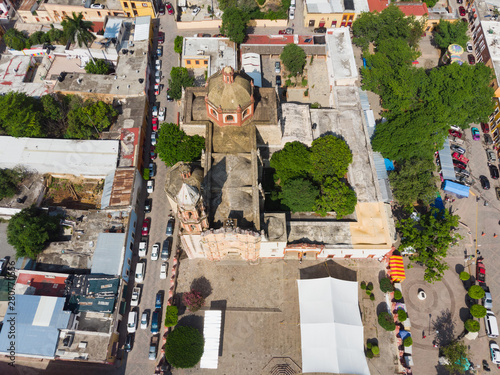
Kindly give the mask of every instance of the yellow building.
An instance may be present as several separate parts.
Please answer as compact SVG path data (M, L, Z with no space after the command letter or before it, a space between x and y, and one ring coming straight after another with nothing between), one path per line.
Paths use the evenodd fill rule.
M148 0L142 1L138 1L120 0L122 9L125 13L127 17L147 16L151 16L151 18L157 18L157 9L155 9L155 5L152 1Z
M370 12L367 0L306 0L304 10L304 27L323 27L327 28L344 27L350 27L356 18L360 16L362 12Z

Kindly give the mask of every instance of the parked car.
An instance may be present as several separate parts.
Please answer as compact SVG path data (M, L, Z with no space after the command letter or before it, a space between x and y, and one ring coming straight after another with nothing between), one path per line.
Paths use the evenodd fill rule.
M486 150L487 158L488 162L496 162L496 155L494 151L490 149L488 149Z
M170 251L172 244L172 237L168 237L164 242L161 254L161 258L163 261L167 261L169 256Z
M147 183L147 193L151 194L152 192L153 194L154 188L154 180L148 180Z
M488 123L481 123L481 128L482 132L486 134L487 133L489 133L489 129L490 131Z
M167 265L166 261L165 263L164 261L161 265L160 272L160 279L166 279Z
M154 177L155 177L156 173L156 164L152 162L150 162L148 167L149 171L149 177L150 179Z
M170 88L167 88L167 101L169 102L173 102L174 99L169 95L169 92Z
M484 141L487 146L492 145L493 143L493 141L490 134L483 134Z
M174 9L171 3L166 3L166 8L169 15L173 15L174 13Z
M480 285L485 285L486 283L485 278L486 280L486 271L483 262L483 258L481 257L477 259L476 268L476 279Z
M467 52L472 53L473 51L473 47L471 43L469 42L467 42L466 45Z
M319 27L314 29L314 33L326 33L326 27Z
M491 360L493 364L499 365L500 363L500 348L496 342L492 341L491 341L489 345L490 349Z
M472 127L471 130L473 140L480 140L480 134L478 128L474 127Z
M133 290L130 305L133 306L138 306L141 292L141 289L138 287L134 287Z
M136 266L135 277L135 282L137 283L141 283L144 281L145 267L145 263L141 262L138 262Z
M460 174L465 176L466 177L470 177L470 172L469 172L466 170L465 170L455 167L454 169L457 174Z
M453 165L458 168L461 169L465 170L466 168L466 164L464 164L464 163L457 160L453 160Z
M91 5L90 8L93 9L104 9L104 5L95 3Z
M278 34L279 32L279 35L285 35L286 34L286 30L284 28L283 30L279 30Z
M152 247L151 256L151 260L154 261L158 260L159 254L160 245L159 243L155 243Z
M161 121L165 121L166 108L164 107L160 107L158 115L158 120Z
M158 311L154 311L152 315L151 324L151 332L152 334L156 334L159 332L159 328L158 321L159 315Z
M482 300L483 304L484 307L488 310L492 310L492 297L490 292L488 288L486 292L485 290L485 295Z
M150 213L152 209L152 200L153 199L149 198L145 200L145 204L144 209L145 213Z
M153 117L157 117L158 115L158 108L155 104L152 108L152 115Z
M463 0L457 0L457 4L463 4Z
M275 72L276 74L280 74L281 72L281 65L279 61L276 61L275 64Z
M142 237L140 242L139 243L139 248L138 253L139 257L145 257L147 252L148 242L148 237Z
M159 33L158 31L158 44L163 44L165 39L163 38L165 38L164 33L160 31Z
M468 54L467 59L468 57L468 61L470 65L474 65L475 63L475 58L473 54Z
M133 333L136 331L137 321L137 312L135 311L130 311L128 315L127 332L132 333Z
M158 292L156 295L155 302L155 307L156 309L160 309L162 308L162 304L163 296L162 292Z
M452 154L452 158L456 160L460 161L466 165L468 164L469 160L469 159L464 156L464 155L457 152L455 152Z
M124 347L125 352L129 353L132 349L133 343L133 336L132 334L128 334L126 338L126 339Z
M459 9L460 16L465 16L466 12L464 7L462 6L460 6Z
M150 158L151 160L155 160L157 158L157 154L155 150L155 148L156 147L152 146L150 148Z
M157 136L156 138L157 133L153 131L151 134L151 145L155 146L157 142Z
M152 120L152 129L153 131L157 131L158 129L158 119L157 117L153 117Z
M159 14L161 16L165 15L165 8L162 4L159 9L158 15Z
M172 218L168 221L166 229L166 235L168 236L172 236L173 234L174 227L175 221L176 220Z
M193 8L192 15L195 16L199 13L201 9L200 7L196 7L194 10Z
M495 188L495 189L497 200L500 200L500 188L498 187Z
M142 312L140 328L142 329L146 329L148 324L148 315L147 311Z
M490 189L490 185L489 181L486 176L482 175L479 176L481 185L484 190L486 190Z
M461 138L462 138L462 133L458 131L451 129L448 130L449 134L450 135L454 137Z
M466 150L463 148L457 145L450 145L450 149L455 152L457 152L461 154L465 154Z
M494 165L489 164L490 175L492 179L498 179L499 177L499 172L498 168Z
M281 86L281 77L282 76L278 75L276 77L276 86L279 87Z
M145 218L142 225L142 236L147 236L149 233L149 229L151 221L151 219L149 218Z
M163 47L159 46L158 48L157 46L157 55L158 57L162 57L163 53Z
M295 12L295 8L290 7L289 10L289 18L290 20L294 20Z

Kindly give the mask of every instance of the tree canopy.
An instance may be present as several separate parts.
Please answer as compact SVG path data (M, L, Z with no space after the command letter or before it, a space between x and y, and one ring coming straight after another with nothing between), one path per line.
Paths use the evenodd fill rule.
M81 139L94 139L99 138L101 131L108 129L111 125L113 120L119 114L112 106L101 101L86 100L81 106L76 108L68 113L68 127L65 136L66 138Z
M427 213L420 215L420 220L416 221L411 218L402 219L396 225L398 231L401 237L401 249L413 248L415 252L409 257L411 263L418 262L423 264L426 268L424 274L424 280L430 283L441 280L443 276L444 271L449 268L445 261L448 249L450 245L455 243L461 236L452 232L458 225L459 216L455 215L451 215L447 210L439 210L436 208L431 208Z
M250 18L247 12L240 8L236 7L227 7L224 11L222 18L222 24L220 30L222 34L226 35L229 39L235 43L239 44L243 42L246 37L247 24Z
M194 78L189 75L187 68L181 67L172 67L170 74L169 85L170 90L169 94L172 98L177 100L181 99L182 95L182 89L184 88L193 86L194 82Z
M310 212L314 211L317 199L319 195L319 189L312 181L301 178L293 178L295 179L290 179L285 182L282 187L282 191L280 194L281 203L289 208L291 212Z
M7 242L15 248L17 257L28 257L32 259L36 259L36 257L45 247L48 242L56 239L59 233L60 223L59 217L49 215L46 211L34 206L31 206L14 215L9 221L7 229Z
M86 73L93 74L99 74L106 75L110 72L110 68L108 64L102 59L99 59L94 61L90 61L86 64L85 69Z
M338 220L339 219L354 212L357 201L356 194L348 185L335 177L329 176L326 177L321 186L321 194L317 200L315 212L316 212L322 216L326 216L328 212L335 212Z
M8 47L19 51L30 47L29 38L22 32L14 28L9 28L3 36L3 40Z
M0 97L0 108L3 108L0 112L0 128L6 133L11 136L18 137L42 137L47 136L43 127L43 108L40 101L23 93L15 92L10 92Z
M334 176L340 178L346 174L349 165L352 161L352 153L345 141L332 135L327 135L316 139L312 142L311 153L312 175L315 181L321 182L326 176Z
M468 28L468 23L464 22L449 22L441 19L434 33L434 40L437 45L442 49L446 49L452 44L458 44L464 48L466 48L466 44L469 39L467 34Z
M286 143L283 149L274 153L271 158L270 162L270 166L275 169L277 178L284 184L290 179L301 177L308 178L312 167L310 158L311 154L307 146L297 141Z
M161 160L167 164L167 166L172 166L180 161L191 162L199 159L205 146L205 139L197 135L189 136L174 123L165 123L159 128L158 141L156 149Z
M183 36L177 35L174 41L174 52L179 53L177 54L182 54L183 42Z
M389 178L393 190L394 196L400 205L404 207L411 207L416 202L420 201L426 204L430 202L435 196L437 189L433 174L435 167L433 161L425 159L410 159L402 162L397 171L391 172Z
M20 170L14 169L0 169L0 200L7 197L12 197L17 193L18 186L22 179L23 174Z
M193 368L200 360L204 351L204 339L200 332L196 328L183 326L174 329L167 337L165 348L165 356L168 362L175 368Z
M83 13L78 13L73 12L72 17L66 16L62 22L61 22L64 32L69 40L76 42L79 47L85 46L88 47L96 38L91 31L94 24L90 21L86 21L82 18L84 17Z
M288 71L293 75L302 74L304 67L306 63L306 54L304 50L300 47L294 43L290 43L285 46L280 56L280 60L281 60Z
M444 365L447 370L452 374L458 373L462 374L466 372L465 370L468 356L467 347L462 341L455 341L441 348L442 355L447 359L448 364Z

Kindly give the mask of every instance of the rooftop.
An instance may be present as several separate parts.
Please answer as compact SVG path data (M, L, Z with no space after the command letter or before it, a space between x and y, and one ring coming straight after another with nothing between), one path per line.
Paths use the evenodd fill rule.
M90 332L74 331L64 330L66 331L61 332L61 336L58 342L56 354L56 358L63 360L85 360L93 362L104 362L107 357L107 353L110 337L109 335L95 334ZM64 340L68 335L69 339Z
M282 103L281 107L282 109L282 146L289 142L292 142L298 140L310 147L313 141L312 134L311 120L310 117L309 106L305 105L299 105L291 103Z
M354 80L358 79L358 69L355 61L354 54L351 42L350 33L348 28L336 28L334 29L328 29L326 36L327 54L327 67L330 78L330 82L333 84L350 84Z
M234 81L230 83L224 81L222 71L211 76L208 80L208 101L217 108L220 106L224 110L236 110L239 105L243 109L244 109L251 104L251 99L253 95L253 87L250 80L245 76L238 72L234 72ZM231 71L231 67L224 67L225 70Z
M247 40L241 44L240 49L241 53L245 54L248 53L256 53L260 55L281 54L282 50L285 45L293 43L299 45L307 54L324 55L326 54L325 47L325 35L307 36L300 36L296 34L292 35L256 35L252 34L247 36Z
M208 76L210 76L220 70L225 66L230 66L237 70L236 48L236 44L227 38L210 38L186 37L184 38L183 55L183 59L191 57L196 58L201 58L205 56L210 59L209 65Z
M108 140L77 140L34 138L16 138L3 135L0 139L0 168L13 168L20 165L42 174L46 173L59 175L64 174L89 177L103 177L117 166L119 146L118 141Z
M59 335L59 329L67 329L71 314L69 311L62 311L65 303L65 298L29 295L16 295L16 303L12 307L10 313L15 314L16 355L23 356L36 356L46 358L53 358L57 346ZM0 331L0 353L8 354L7 348L10 346L9 330L5 329Z
M99 0L94 2L97 3L104 5L104 7L103 11L110 10L123 10L123 8L122 8L119 0ZM49 0L45 3L51 4L64 5L77 6L83 8L84 8L86 4L81 2L83 1L81 0ZM90 0L89 3L93 3Z
M424 15L429 13L427 7L426 3L405 3L395 2L391 4L396 4L407 17L413 15L417 17L420 17ZM390 2L386 0L367 0L369 8L367 11L373 12L374 11L380 12L386 8L387 8Z
M19 270L18 272L16 284L16 294L24 294L48 296L58 297L62 297L65 295L66 281L69 275L56 273L33 271Z
M0 95L3 95L13 91L23 93L29 96L39 97L49 93L49 88L41 82L39 83L30 82L30 76L27 75L28 70L32 65L30 56L15 56L6 54L2 54L0 57Z
M136 176L137 172L137 168L119 168L115 172L109 205L111 207L119 207L128 206L132 204L133 190L135 178L140 178L140 176Z
M124 233L99 233L92 261L91 274L97 274L115 276L121 275L122 271L124 252L124 246L126 234Z
M483 20L481 23L483 30L484 37L493 63L493 67L495 71L496 76L499 77L500 75L500 22L494 21L487 21Z
M350 11L354 11L355 13L368 12L369 10L367 0L306 0L305 3L308 13L322 13L326 14L337 13L342 13Z

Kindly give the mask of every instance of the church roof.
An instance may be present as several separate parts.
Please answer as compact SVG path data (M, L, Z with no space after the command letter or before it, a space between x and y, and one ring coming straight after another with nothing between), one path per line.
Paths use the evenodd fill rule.
M177 202L181 207L194 206L196 205L199 200L200 196L198 189L185 183L183 183L179 192L177 195Z
M223 110L236 110L239 104L243 109L251 103L252 89L250 81L237 73L234 74L234 83L225 83L223 80L222 70L212 76L209 80L208 87L208 101L216 107L221 106Z

